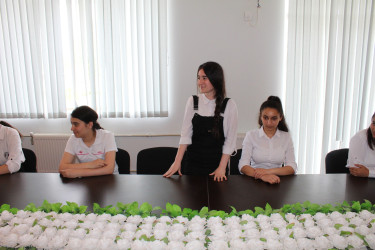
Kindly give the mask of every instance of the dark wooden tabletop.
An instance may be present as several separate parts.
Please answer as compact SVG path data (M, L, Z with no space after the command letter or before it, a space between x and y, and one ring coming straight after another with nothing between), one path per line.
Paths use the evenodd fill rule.
M65 204L66 201L75 202L80 205L86 205L91 212L93 203L98 203L102 206L115 205L119 202L126 203L137 201L141 203L148 202L153 206L160 206L164 208L167 202L177 204L183 208L199 209L207 205L210 209L231 211L230 206L234 206L238 211L252 209L256 206L265 207L267 202L274 208L279 208L286 204L308 201L315 203L323 204L357 200L362 201L366 198L375 204L375 179L359 178L344 174L304 175L289 176L281 177L281 184L271 185L246 176L229 176L227 181L218 183L213 181L211 177L195 176L174 176L170 178L154 175L113 175L75 179L66 179L55 173L16 173L16 174L0 176L0 204L7 204L21 209L32 202L39 206L46 200L52 203L61 202Z

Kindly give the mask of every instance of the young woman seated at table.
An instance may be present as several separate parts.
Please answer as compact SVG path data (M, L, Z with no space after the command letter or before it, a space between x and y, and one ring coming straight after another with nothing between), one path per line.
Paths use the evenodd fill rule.
M349 153L348 158L347 167L349 167L350 172L353 176L362 177L366 177L375 178L375 113L374 113L371 120L371 123L368 129L365 129L358 132L351 138L349 146Z
M163 176L170 177L177 172L181 175L181 162L186 150L186 164L184 167L184 174L191 175L209 175L213 176L215 181L223 181L227 179L226 172L230 154L235 150L237 133L237 107L235 103L232 99L226 98L226 94L224 74L222 67L217 62L206 62L198 67L197 74L197 84L200 94L189 98L186 105L179 146L174 162L169 169Z
M59 168L59 172L65 177L72 178L90 176L106 175L114 173L118 173L118 168L115 162L115 160L117 149L114 134L102 128L97 121L98 117L97 113L94 110L87 106L80 106L73 111L71 115L71 129L74 133L69 139L66 146L65 151L61 160ZM78 163L74 163L77 157Z
M258 121L260 128L247 132L243 142L242 155L239 164L239 171L244 174L262 180L271 184L280 183L280 179L279 176L287 175L291 175L295 173L297 169L297 165L295 159L293 143L286 124L281 102L279 98L275 96L270 96L261 106Z
M21 135L18 130L13 127L8 123L0 120L0 174L13 173L19 171L21 164L25 159L22 149L21 140Z

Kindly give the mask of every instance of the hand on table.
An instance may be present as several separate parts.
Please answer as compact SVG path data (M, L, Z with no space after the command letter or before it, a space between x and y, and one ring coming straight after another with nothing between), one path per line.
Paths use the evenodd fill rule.
M259 168L255 168L254 171L254 178L257 179L261 179L263 176L268 174L268 170L267 169Z
M350 167L349 170L351 175L359 177L367 177L369 176L369 172L368 168L367 168L364 166L360 164L355 164L355 167Z
M90 165L90 168L98 168L105 167L107 165L105 161L102 159L95 159L97 160L92 161Z
M167 177L168 178L172 176L172 175L178 171L179 175L182 176L181 169L181 163L175 162L174 162L166 173L163 174L163 177Z
M215 171L208 175L214 175L214 181L216 181L220 182L226 180L227 180L227 178L225 174L226 170L225 169L217 168Z
M279 176L271 174L267 174L265 175L264 175L260 178L262 181L267 182L271 184L276 184L280 183L280 179Z

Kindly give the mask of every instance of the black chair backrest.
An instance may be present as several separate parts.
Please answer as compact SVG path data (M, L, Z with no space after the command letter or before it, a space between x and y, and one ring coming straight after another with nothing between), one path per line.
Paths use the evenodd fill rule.
M236 155L230 157L230 175L240 175L240 173L238 169L239 161L241 157L242 151L242 149L237 149L237 151Z
M349 169L347 168L346 168L348 156L348 152L349 150L348 148L344 148L342 149L334 150L328 153L327 154L325 160L326 169L326 173L349 173Z
M22 148L23 153L25 157L25 160L21 165L19 172L37 172L36 168L37 160L35 153L30 149Z
M118 150L116 153L116 162L118 166L119 175L120 174L130 174L130 157L129 153L125 150L120 148L118 148Z
M156 147L144 149L139 152L137 156L137 174L141 174L160 175L164 174L170 167L173 162L174 162L178 149L174 147Z

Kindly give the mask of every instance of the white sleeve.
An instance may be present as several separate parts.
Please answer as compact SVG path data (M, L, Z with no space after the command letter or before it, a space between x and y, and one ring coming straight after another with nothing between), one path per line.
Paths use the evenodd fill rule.
M252 155L253 149L253 145L251 137L251 132L247 132L242 145L242 153L238 168L240 173L243 174L241 171L242 167L246 165L250 166Z
M232 99L229 99L227 105L224 115L223 126L225 139L222 151L224 153L222 154L227 154L231 155L236 149L237 138L238 118L238 112L236 104Z
M70 136L69 140L68 140L65 148L65 152L66 152L72 155L75 155L75 149L74 151L76 144L75 146L76 142L75 138L74 134Z
M285 158L285 163L284 161L285 166L291 166L294 170L295 174L297 171L297 165L295 160L295 156L293 142L291 137L289 133L288 134L288 141Z
M8 159L6 163L8 167L9 172L12 173L19 171L21 164L21 163L25 161L25 158L23 154L21 140L18 131L13 129L9 129L8 132L7 137L7 141L9 153Z
M347 164L347 167L355 167L355 164L359 164L363 165L366 152L366 141L364 137L363 139L360 133L363 131L361 131L354 135L351 139L349 145L349 152Z
M111 132L107 132L105 135L105 139L104 144L105 142L104 148L106 153L112 151L118 152L114 134Z
M179 144L185 144L190 145L192 142L193 127L192 122L193 117L195 113L193 106L193 98L194 97L190 96L186 104L185 111L182 128L181 131L181 135Z

